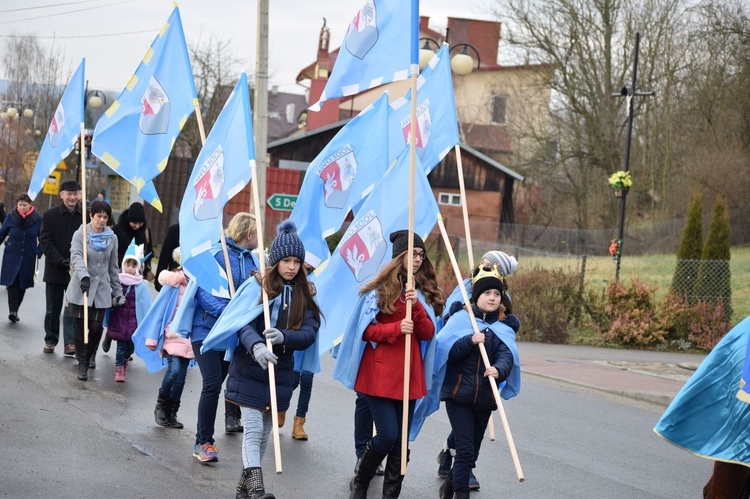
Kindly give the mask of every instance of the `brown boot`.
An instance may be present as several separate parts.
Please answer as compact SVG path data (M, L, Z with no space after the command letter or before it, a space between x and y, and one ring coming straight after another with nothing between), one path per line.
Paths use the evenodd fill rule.
M278 419L278 427L280 428L284 426L286 414L286 411L281 411L277 413Z
M304 424L307 418L294 416L294 421L292 435L292 439L303 440L308 440L308 436L304 430Z

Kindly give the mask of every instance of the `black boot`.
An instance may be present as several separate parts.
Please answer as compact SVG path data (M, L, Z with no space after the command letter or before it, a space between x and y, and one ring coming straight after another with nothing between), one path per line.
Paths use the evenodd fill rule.
M86 357L85 353L83 354L77 354L78 362L78 369L77 374L78 380L85 381L88 379L88 361Z
M454 490L451 478L452 477L448 476L443 483L439 489L439 499L453 499L454 494Z
M365 452L359 464L359 468L356 475L350 482L350 491L351 489L350 499L366 499L369 485L374 476L379 465L386 456L386 454L378 452L372 445L371 440L367 445Z
M383 499L394 499L399 498L404 477L401 473L401 448L399 444L398 448L394 448L388 455L385 469L383 487ZM407 464L409 459L410 450L407 449Z
M238 406L225 400L225 433L233 433L240 432L239 423L237 416L237 412Z
M275 499L274 495L270 493L266 493L264 487L262 469L258 467L245 468L246 475L245 486L251 499Z
M236 499L249 499L250 497L248 491L248 484L249 468L245 468L242 472L236 488Z
M455 494L455 499L469 499L470 495L470 490L463 490L461 491L456 491Z
M235 405L235 414L238 431L238 432L243 433L244 431L244 427L242 423L242 411L240 406L239 405Z
M155 421L157 425L164 426L168 426L168 422L167 415L169 400L168 396L163 394L159 390L158 394L156 406L154 410Z
M171 428L176 428L180 429L185 427L183 424L177 420L176 416L179 409L180 404L180 400L169 399L167 408L165 412L167 422L167 426Z

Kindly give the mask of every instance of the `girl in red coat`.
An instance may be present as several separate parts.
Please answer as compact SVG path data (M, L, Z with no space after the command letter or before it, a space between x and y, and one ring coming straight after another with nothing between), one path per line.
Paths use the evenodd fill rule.
M414 233L414 256L413 271L416 288L406 286L407 266L408 231L402 230L391 234L390 239L393 244L393 258L370 283L362 289L361 295L376 290L378 311L374 321L363 331L362 340L367 342L361 359L354 390L365 397L376 427L377 434L368 444L356 474L350 485L352 498L366 498L369 485L380 463L387 457L383 488L383 498L397 498L400 494L403 477L401 473L401 452L405 345L407 340L411 342L409 399L409 426L413 415L416 400L427 393L420 342L432 340L435 330L434 323L418 297L417 288L423 295L426 302L437 314L441 314L445 299L437 286L435 269L427 259L424 242ZM412 320L405 318L407 299L412 303Z

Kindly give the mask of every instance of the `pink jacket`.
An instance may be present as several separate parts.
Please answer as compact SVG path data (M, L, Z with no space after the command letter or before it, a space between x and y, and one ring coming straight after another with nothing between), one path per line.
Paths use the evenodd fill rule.
M189 338L184 338L173 332L169 331L169 323L165 331L165 335L161 353L163 357L169 355L191 359L193 359L194 355ZM179 294L175 308L171 315L173 317L182 299L187 285L187 281L182 270L173 271L163 270L158 277L159 283L165 286L179 287ZM157 346L157 340L150 339L146 339L146 346Z

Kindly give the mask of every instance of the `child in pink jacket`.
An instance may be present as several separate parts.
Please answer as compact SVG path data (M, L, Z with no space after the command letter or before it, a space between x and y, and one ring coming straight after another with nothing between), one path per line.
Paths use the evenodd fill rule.
M154 411L155 421L158 425L173 428L184 428L183 424L175 418L180 405L181 396L185 383L186 375L189 364L194 357L190 341L169 330L169 325L167 325L165 332L161 355L167 359L167 368L158 395L156 407ZM172 312L172 319L187 286L187 280L180 266L175 271L163 270L158 277L159 283L164 287L169 286L179 288L179 294L175 308ZM146 346L153 351L157 348L158 340L149 338L146 342ZM180 249L176 248L173 252L173 260L180 262Z

